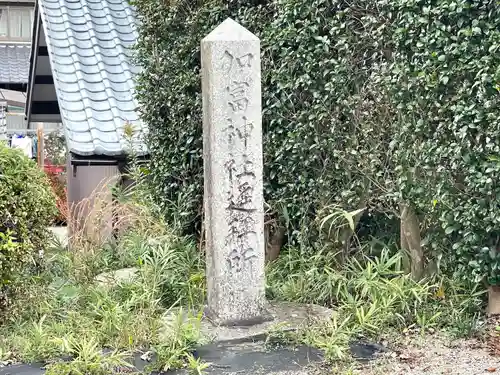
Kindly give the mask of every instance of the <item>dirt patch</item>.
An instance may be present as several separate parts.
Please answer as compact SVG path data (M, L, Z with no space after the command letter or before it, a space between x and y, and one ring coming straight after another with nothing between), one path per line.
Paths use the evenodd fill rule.
M485 342L475 339L453 341L437 335L422 337L409 337L391 352L385 353L377 360L360 366L355 370L353 374L374 375L421 375L425 374L436 375L444 374L463 375L475 375L493 373L500 373L500 357L492 355L488 341Z

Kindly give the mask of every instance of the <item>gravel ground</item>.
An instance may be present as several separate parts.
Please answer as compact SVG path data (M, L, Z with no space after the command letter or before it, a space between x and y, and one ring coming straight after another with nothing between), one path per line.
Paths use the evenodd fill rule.
M385 354L379 359L354 370L352 374L375 375L439 375L443 374L464 375L474 375L494 373L500 374L500 357L491 355L485 344L475 340L459 340L451 342L436 335L423 338L408 338L392 352Z

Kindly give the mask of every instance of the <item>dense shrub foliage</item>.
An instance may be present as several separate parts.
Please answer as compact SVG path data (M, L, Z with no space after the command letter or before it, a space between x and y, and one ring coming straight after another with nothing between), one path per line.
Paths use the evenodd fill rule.
M0 142L0 310L7 297L6 292L12 282L21 275L26 266L42 254L48 245L49 239L48 227L55 216L55 199L48 181L45 175L37 165L18 150L8 148L4 143Z
M380 237L387 229L392 237L399 237L399 226L386 226L387 220L399 216L400 205L404 203L416 209L427 256L442 254L463 276L479 278L488 275L493 283L499 263L497 253L500 223L499 192L499 136L500 14L496 1L358 0L351 2L340 0L196 1L157 2L150 0L135 0L142 21L138 46L138 62L145 68L139 79L138 96L145 120L150 128L151 183L168 218L180 218L187 225L199 221L202 204L202 124L199 46L201 39L229 15L261 38L262 49L265 180L265 197L275 215L295 238L316 239L316 234L308 232L326 206L336 205L349 210L367 207L361 223L370 234Z
M500 164L497 159L500 153L500 8L495 0L470 1L446 1L436 2L408 0L389 2L393 25L392 37L394 61L386 78L391 88L391 98L399 113L397 141L401 146L397 151L399 182L402 189L411 201L426 214L429 231L426 239L430 248L439 253L445 252L454 269L464 275L479 279L488 274L491 283L499 283L500 249Z
M385 115L370 103L376 99L369 84L370 66L382 58L383 53L373 49L373 43L378 43L382 32L378 18L371 19L370 33L358 35L358 13L340 2L333 8L330 1L315 1L306 4L300 1L263 2L233 1L215 1L189 6L180 1L173 5L138 0L137 5L143 20L138 48L140 64L146 67L139 81L139 99L142 103L143 117L151 129L149 144L152 155L152 181L163 208L179 210L172 202L181 202L188 223L200 215L202 192L202 124L200 80L200 40L229 15L261 37L263 56L263 79L265 178L265 198L292 229L307 228L317 209L335 200L348 206L357 206L361 196L370 197L368 190L374 188L368 179L383 176L386 162L386 129L390 124L376 119ZM382 122L384 127L374 128Z

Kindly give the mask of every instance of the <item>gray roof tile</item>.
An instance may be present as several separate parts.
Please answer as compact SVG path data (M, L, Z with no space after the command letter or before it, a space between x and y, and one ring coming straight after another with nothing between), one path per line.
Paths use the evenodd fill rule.
M0 83L26 83L28 82L30 58L30 45L25 45L0 44Z
M25 106L26 98L26 93L18 91L7 90L5 89L0 89L0 103L5 102L9 105L15 106L19 106L23 107Z
M70 150L78 155L106 155L113 156L123 154L127 147L127 141L123 139L123 126L130 121L141 136L145 130L136 110L138 105L134 97L135 91L134 77L140 70L131 63L132 47L137 37L135 11L125 0L38 0L56 90L63 124L66 129L67 138ZM138 140L136 145L140 154L146 152L143 142Z

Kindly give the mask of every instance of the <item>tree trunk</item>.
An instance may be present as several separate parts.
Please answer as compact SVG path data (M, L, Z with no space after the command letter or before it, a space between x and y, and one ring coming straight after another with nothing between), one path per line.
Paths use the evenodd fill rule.
M283 245L285 237L286 232L286 228L279 225L273 220L265 224L265 232L264 230L266 247L265 250L265 259L266 263L271 262L275 260L279 257L280 251ZM274 223L278 226L274 227L270 224Z
M409 204L403 203L400 205L401 219L400 217L401 231L400 235L401 239L401 248L409 255L410 265L410 274L414 280L419 280L422 278L424 270L424 255L421 246L421 239L419 222L414 210Z
M500 315L500 286L489 286L488 291L488 300L487 313L489 316L496 315Z

